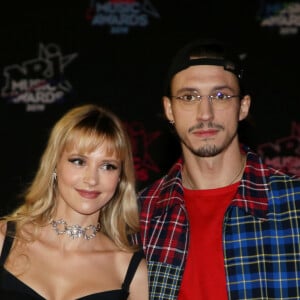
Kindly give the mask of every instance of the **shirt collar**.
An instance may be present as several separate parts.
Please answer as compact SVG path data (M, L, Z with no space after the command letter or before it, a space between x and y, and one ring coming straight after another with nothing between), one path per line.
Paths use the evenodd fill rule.
M247 154L247 160L244 172L236 195L233 201L233 205L243 208L247 212L256 217L262 219L266 219L268 211L268 196L269 184L267 180L270 174L270 170L266 167L259 156L255 153L250 150L250 148L242 145L242 150Z
M264 164L261 158L248 147L244 145L241 145L241 150L246 153L247 159L245 169L237 193L232 201L232 205L242 208L248 213L260 219L266 219L268 211L268 198L267 194L269 189L269 184L267 180L270 174L269 169ZM183 162L183 158L179 158L177 162L175 163L166 176L164 184L162 188L162 194L169 193L169 197L162 197L167 200L164 204L168 206L176 204L184 204L183 195L182 179L181 174Z

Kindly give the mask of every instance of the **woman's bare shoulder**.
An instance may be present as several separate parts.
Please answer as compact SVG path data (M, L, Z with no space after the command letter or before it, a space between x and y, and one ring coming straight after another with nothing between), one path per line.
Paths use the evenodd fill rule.
M146 261L141 252L136 255L141 255L141 259L137 266L137 268L134 273L132 281L129 288L130 290L130 295L128 299L129 300L147 300L149 299L148 294L148 274L147 265ZM119 266L122 266L123 272L123 276L128 270L129 265L133 257L134 253L132 252L128 252L120 251L119 254Z
M142 258L137 269L132 281L130 288L130 295L129 300L136 300L134 299L143 300L148 300L149 298L148 274L147 263L145 259L146 258Z
M0 220L0 253L2 252L3 244L6 233L7 225L7 221L3 220Z

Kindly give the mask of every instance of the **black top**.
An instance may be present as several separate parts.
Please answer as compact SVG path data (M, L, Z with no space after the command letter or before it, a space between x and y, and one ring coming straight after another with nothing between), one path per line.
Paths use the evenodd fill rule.
M6 235L3 246L2 252L0 258L0 300L12 300L16 299L29 300L43 300L45 299L31 288L16 277L4 268L4 264L11 248L13 242L13 238L7 235ZM93 294L82 297L76 300L124 300L128 298L129 292L129 287L134 275L141 260L144 256L141 251L133 254L132 258L129 265L124 281L120 289L116 290L106 291ZM14 232L15 223L8 222L7 226L8 226L7 231Z

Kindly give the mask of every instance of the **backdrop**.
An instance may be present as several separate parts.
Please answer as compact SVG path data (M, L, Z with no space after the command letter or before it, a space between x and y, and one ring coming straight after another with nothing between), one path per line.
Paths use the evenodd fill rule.
M177 50L189 40L200 37L218 37L236 43L247 67L246 79L253 101L250 119L241 125L240 131L241 139L262 155L266 163L300 175L300 144L299 95L300 45L299 41L300 1L242 0L219 1L183 0L128 0L30 1L2 1L0 5L2 13L0 32L2 39L0 50L0 124L2 165L0 175L1 198L0 215L7 213L20 202L19 195L31 180L37 167L51 128L56 121L70 108L83 103L95 103L104 105L116 112L127 126L133 143L138 190L163 174L179 154L178 144L163 116L161 102L164 77L171 59Z

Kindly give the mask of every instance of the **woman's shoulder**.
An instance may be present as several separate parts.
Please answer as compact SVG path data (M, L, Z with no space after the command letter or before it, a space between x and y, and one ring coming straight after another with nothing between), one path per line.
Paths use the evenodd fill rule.
M5 237L7 228L7 221L2 219L1 221L0 219L0 255L2 251L2 250Z
M141 300L146 299L144 300L149 299L148 292L148 273L147 264L144 256L142 252L138 252L133 255L131 259L131 263L133 267L132 273L130 277L132 276L132 281L130 284L130 299L137 299Z
M0 233L5 235L7 226L7 220L4 219L0 219Z
M120 278L124 279L127 273L130 272L136 272L140 263L140 261L144 258L139 258L140 255L138 255L131 251L125 251L120 249L114 252L114 254L115 264L119 270Z
M139 292L141 292L143 296L147 290L147 266L145 258L142 252L138 251L138 252L123 251L121 250L116 253L116 258L118 262L117 264L120 269L121 273L121 277L123 281L124 288L129 290L132 297L131 299L149 299L147 298L140 298L136 296L133 297L133 295L139 295Z

